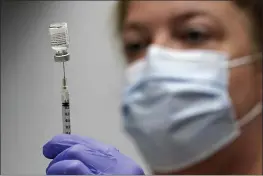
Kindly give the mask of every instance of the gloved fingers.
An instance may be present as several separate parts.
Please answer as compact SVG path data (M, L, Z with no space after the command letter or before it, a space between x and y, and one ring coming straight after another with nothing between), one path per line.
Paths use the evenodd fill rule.
M52 165L46 172L47 175L94 175L89 169L89 168L84 165L81 161L77 160L64 160L59 162L58 162Z
M84 145L91 149L96 150L109 151L107 150L114 151L118 151L115 147L108 145L104 144L93 139L88 137L81 137L77 135L72 135L62 134L54 137L48 142L43 146L43 153L46 158L50 159L54 159L57 155L70 147L74 146L72 145L80 144Z
M114 167L117 163L117 159L109 152L107 153L103 151L91 149L81 144L77 144L65 150L61 153L54 159L52 160L47 169L48 169L53 165L58 162L65 160L79 160L95 174L101 173L110 168Z

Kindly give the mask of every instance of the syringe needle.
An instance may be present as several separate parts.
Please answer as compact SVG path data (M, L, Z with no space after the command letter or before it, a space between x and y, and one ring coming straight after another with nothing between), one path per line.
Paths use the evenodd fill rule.
M66 78L65 75L65 63L63 61L63 68L64 80Z
M63 88L65 89L67 85L66 80L65 66L65 63L63 61L63 76L64 74L63 79Z

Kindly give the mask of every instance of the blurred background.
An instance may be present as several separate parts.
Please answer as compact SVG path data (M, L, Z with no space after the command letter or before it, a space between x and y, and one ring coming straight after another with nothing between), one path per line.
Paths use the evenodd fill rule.
M114 29L115 25L114 10L115 1L41 1L12 1L3 3L1 41L1 174L5 175L18 174L45 174L45 169L50 161L42 156L42 146L55 135L62 133L61 96L60 92L63 73L62 64L53 62L54 53L50 45L50 38L48 32L49 24L56 22L68 22L71 60L65 64L71 100L71 117L72 133L91 137L108 144L113 145L125 154L132 158L146 170L144 164L128 136L122 131L119 109L125 63L122 57Z

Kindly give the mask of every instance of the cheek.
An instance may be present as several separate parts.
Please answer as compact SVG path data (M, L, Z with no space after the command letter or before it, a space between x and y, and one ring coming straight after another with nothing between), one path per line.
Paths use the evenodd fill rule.
M243 66L245 67L235 68L231 69L233 70L228 70L230 71L229 86L229 92L233 103L234 109L238 119L241 118L253 108L257 102L256 101L256 80L254 72L252 66Z

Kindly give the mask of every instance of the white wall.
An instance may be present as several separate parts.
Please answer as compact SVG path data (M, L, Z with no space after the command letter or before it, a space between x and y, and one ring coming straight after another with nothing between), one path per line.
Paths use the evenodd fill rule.
M28 2L9 2L4 7L1 43L1 69L2 73L1 102L1 132L2 174L45 174L45 169L49 161L42 156L42 145L53 136L62 132L62 124L60 100L60 93L62 73L62 65L54 62L48 34L48 27L51 22L68 22L70 38L71 61L67 63L66 67L71 97L71 109L72 129L73 133L93 137L104 142L115 146L143 166L143 164L132 143L123 132L121 126L121 118L119 112L121 85L123 78L123 68L122 59L119 54L112 29L114 24L113 11L114 2L97 2L93 1L67 2L36 2L30 1Z

